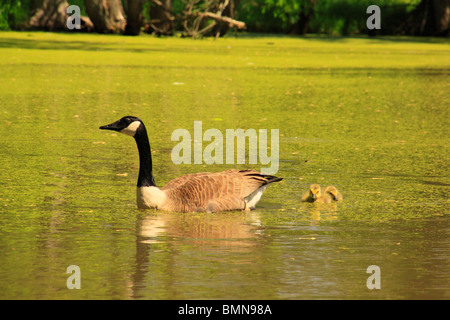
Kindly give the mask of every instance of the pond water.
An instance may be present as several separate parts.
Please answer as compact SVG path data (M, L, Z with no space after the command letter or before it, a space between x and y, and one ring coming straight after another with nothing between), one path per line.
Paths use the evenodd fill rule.
M37 33L0 33L0 153L0 299L450 299L449 262L449 86L450 50L448 40L398 38L354 39L267 37L244 37L193 41L189 39ZM122 135L97 129L126 115L139 116L146 124L152 149L155 179L159 187L178 176L194 172L269 167L260 163L251 166L247 155L246 164L174 164L171 160L172 149L178 142L170 140L173 130L184 128L193 135L194 121L202 121L202 131L215 127L225 135L226 129L279 129L279 182L268 188L256 210L250 212L200 213L175 213L136 209L135 192L139 161L134 140ZM340 204L301 204L301 196L310 184L335 185L345 196ZM81 289L67 289L68 266L80 267ZM368 289L368 266L379 266L381 289Z

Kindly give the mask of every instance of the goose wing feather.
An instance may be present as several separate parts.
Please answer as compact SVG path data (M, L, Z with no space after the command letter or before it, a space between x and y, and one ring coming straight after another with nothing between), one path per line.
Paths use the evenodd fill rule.
M282 179L272 176L265 175L253 170L230 170L216 173L199 173L182 176L171 181L160 190L165 190L168 197L167 204L171 210L178 211L209 211L214 212L228 210L240 210L245 208L245 198L264 185L281 180Z

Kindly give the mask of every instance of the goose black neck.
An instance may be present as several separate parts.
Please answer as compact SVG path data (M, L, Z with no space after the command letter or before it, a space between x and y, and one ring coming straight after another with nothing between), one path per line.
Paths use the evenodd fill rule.
M138 148L140 164L138 181L137 183L137 187L156 186L152 172L152 162L151 151L147 133L145 126L141 123L134 137Z

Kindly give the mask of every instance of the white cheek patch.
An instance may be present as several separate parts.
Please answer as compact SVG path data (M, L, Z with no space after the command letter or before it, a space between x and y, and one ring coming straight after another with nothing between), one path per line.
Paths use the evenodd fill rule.
M121 133L134 137L135 134L137 130L141 123L139 122L141 121L135 121L133 122L125 128L120 131Z

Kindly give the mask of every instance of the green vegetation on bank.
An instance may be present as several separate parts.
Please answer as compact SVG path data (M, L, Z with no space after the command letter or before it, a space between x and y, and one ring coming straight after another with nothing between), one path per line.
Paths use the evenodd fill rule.
M367 34L366 20L368 16L366 12L367 7L374 4L379 6L382 11L382 30L378 33L387 34L398 34L402 24L407 20L411 11L419 5L420 0L323 0L319 1L305 0L242 0L233 2L233 8L232 16L246 23L247 31L254 32L285 33L292 33L302 14L308 21L308 33L320 33L336 35ZM33 10L33 2L29 0L4 0L0 7L0 30L23 29ZM172 0L171 5L171 10L175 15L185 9L185 3L181 0ZM142 13L144 21L148 21L152 18L149 13L154 5L150 2L144 1ZM86 15L84 0L71 0L68 4L80 6L82 15ZM204 1L196 2L194 10L201 11L204 7ZM182 26L178 24L177 29L182 31ZM126 8L126 1L122 1L124 8Z

